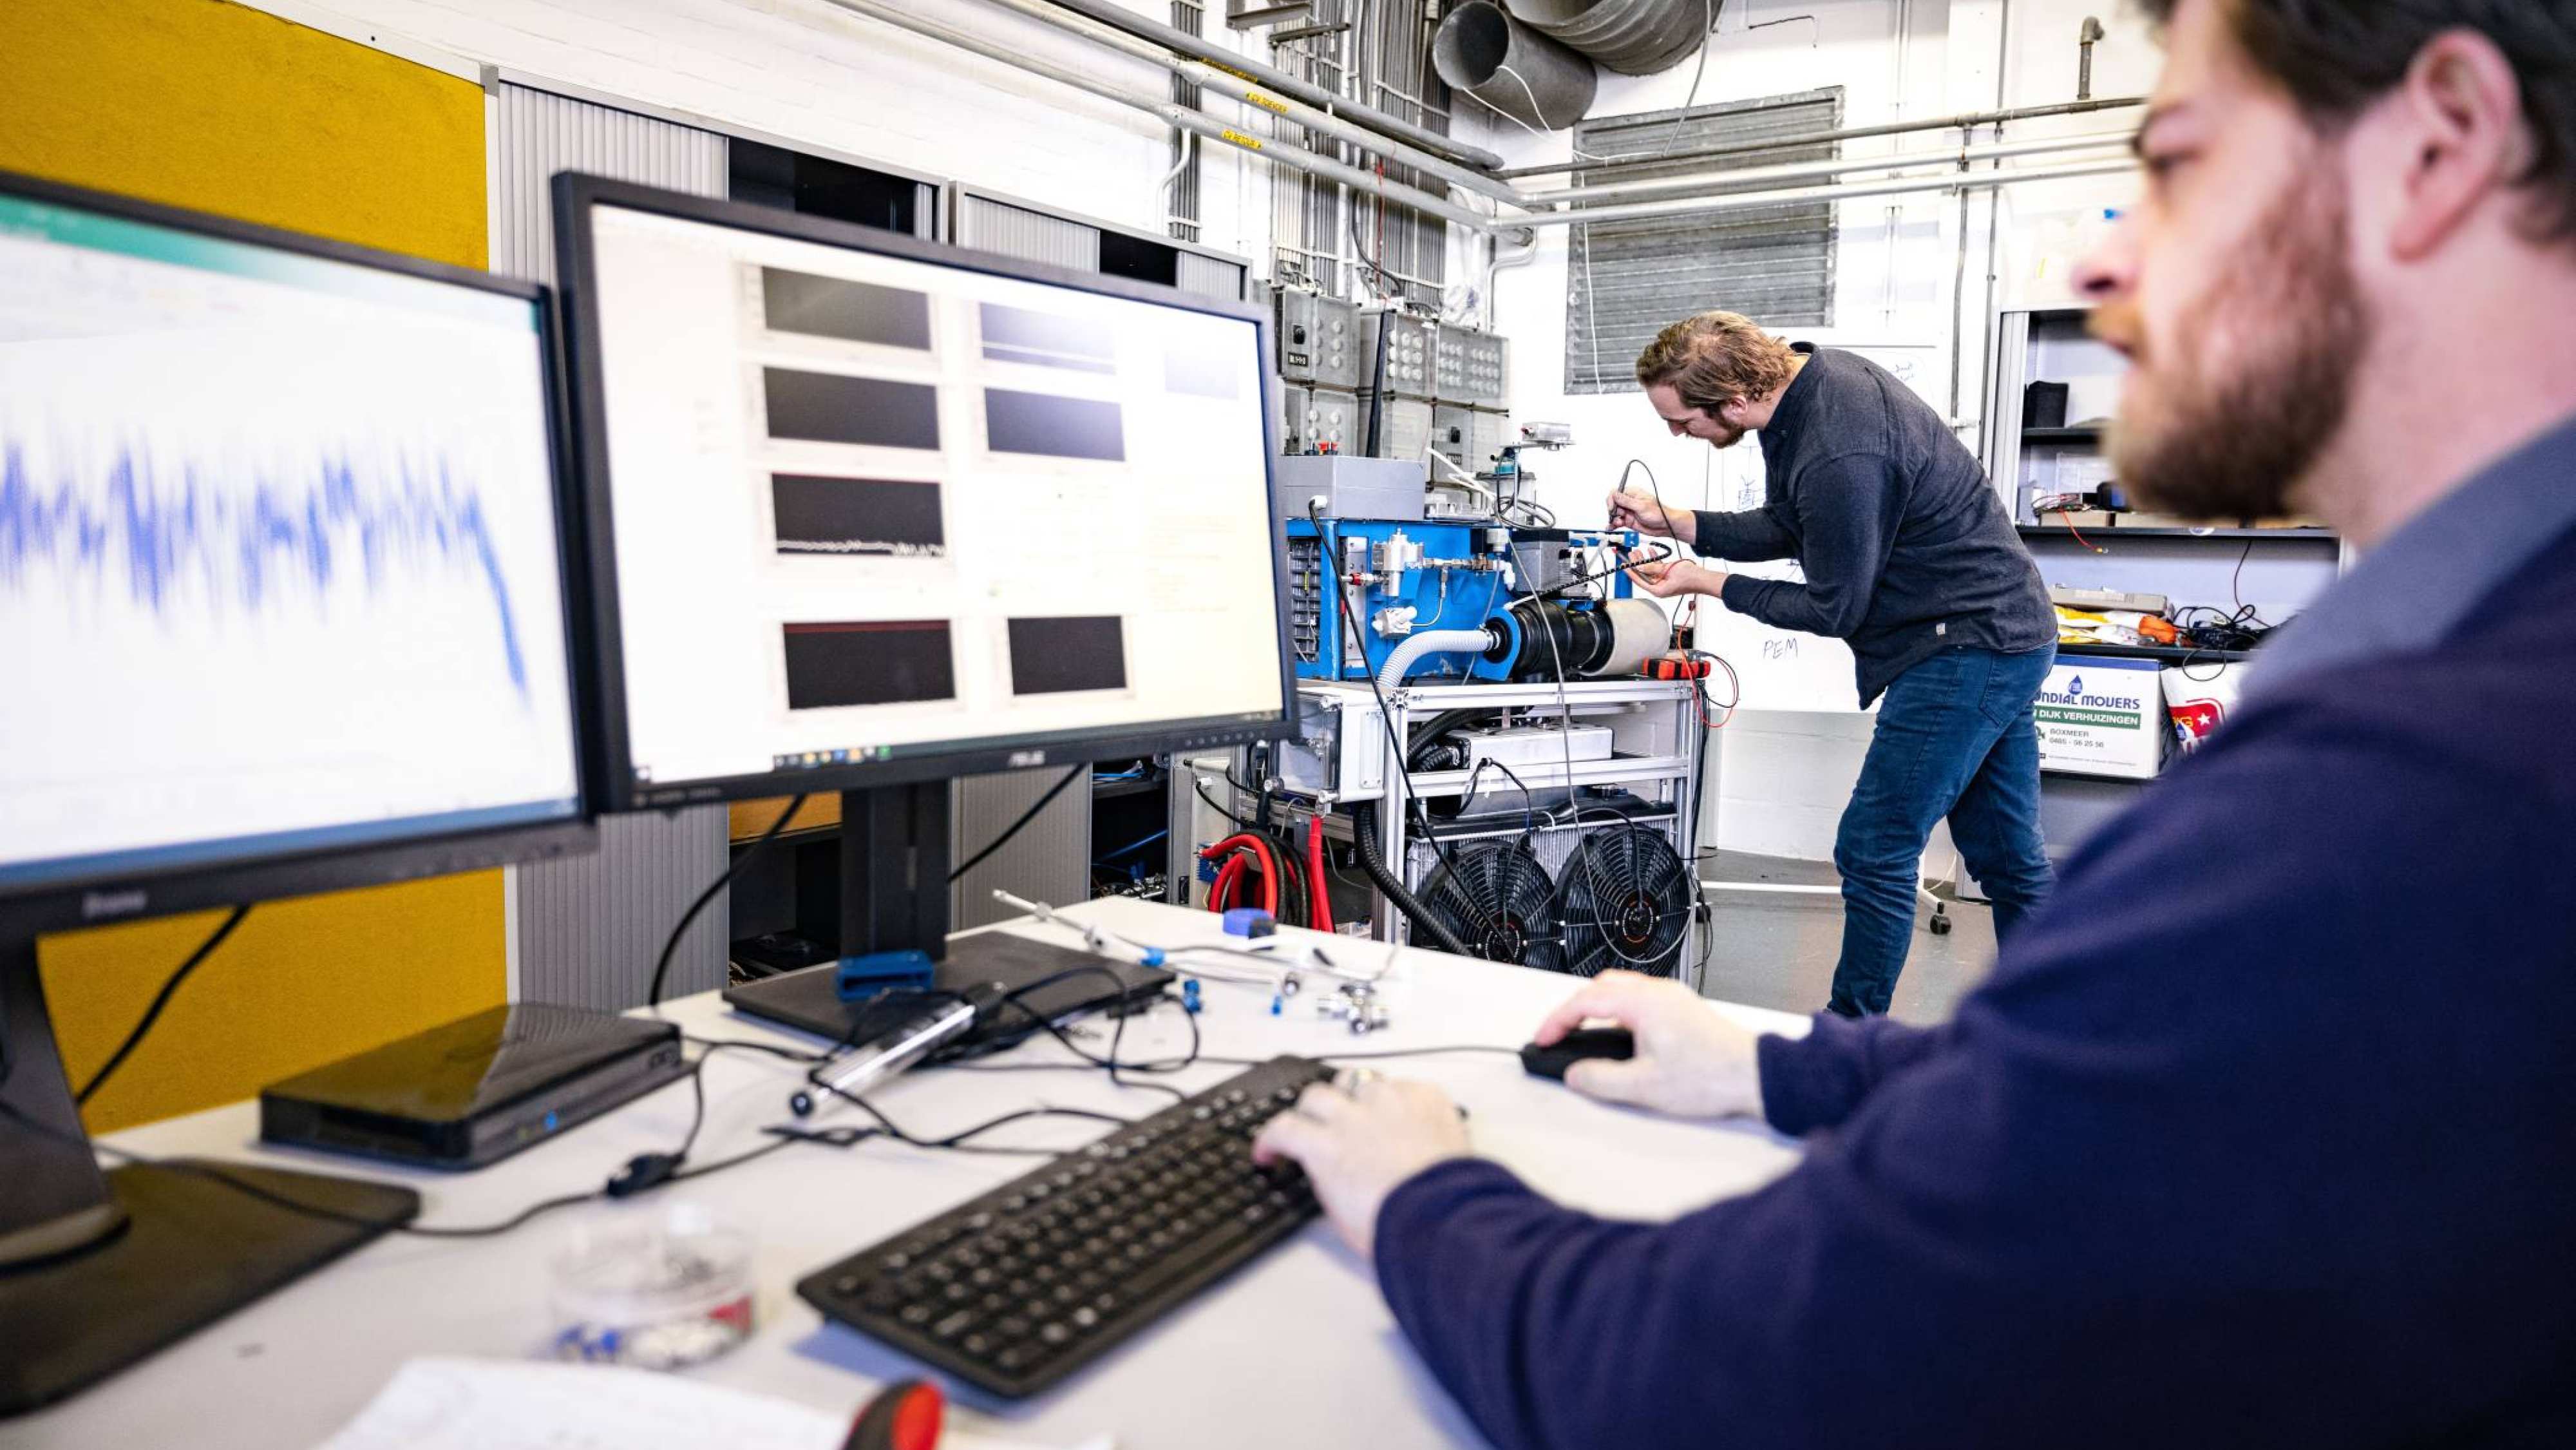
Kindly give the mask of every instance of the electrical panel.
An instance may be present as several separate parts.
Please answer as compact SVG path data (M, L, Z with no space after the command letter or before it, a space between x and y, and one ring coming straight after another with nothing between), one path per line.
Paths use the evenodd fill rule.
M1435 322L1398 311L1388 310L1375 313L1376 329L1385 333L1383 391L1392 395L1429 400L1435 396L1439 327ZM1378 364L1374 351L1378 344L1377 331L1371 333L1371 354L1363 369L1363 389L1370 387Z
M1442 324L1437 329L1434 358L1435 370L1434 396L1440 402L1501 410L1508 405L1508 340L1490 333Z
M1375 401L1380 412L1378 445L1374 457L1421 461L1434 438L1434 404L1428 400L1402 396L1386 396Z
M1478 473L1491 468L1498 453L1516 440L1510 434L1507 415L1497 411L1469 408L1444 402L1433 405L1433 449L1468 473Z
M1291 385L1282 387L1284 418L1280 438L1283 452L1290 454L1356 454L1363 439L1359 424L1362 417L1355 392Z
M1367 341L1357 306L1303 288L1284 288L1275 293L1276 327L1280 377L1284 383L1357 391L1366 379Z

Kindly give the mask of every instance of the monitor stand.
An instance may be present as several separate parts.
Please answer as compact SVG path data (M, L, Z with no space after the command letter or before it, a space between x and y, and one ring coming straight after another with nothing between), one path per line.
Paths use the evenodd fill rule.
M51 1030L32 936L0 936L0 1163L9 1165L0 1178L0 1418L57 1401L357 1247L415 1216L420 1199L411 1189L359 1180L186 1159L167 1166L126 1165L102 1173L87 1138ZM193 1169L214 1169L283 1198L343 1217L336 1220L274 1206Z
M983 932L951 940L950 838L951 824L950 781L943 779L843 791L839 858L840 888L838 953L843 961L903 950L919 950L935 963L952 962L966 968L990 953L1000 962L1011 961L1010 943Z

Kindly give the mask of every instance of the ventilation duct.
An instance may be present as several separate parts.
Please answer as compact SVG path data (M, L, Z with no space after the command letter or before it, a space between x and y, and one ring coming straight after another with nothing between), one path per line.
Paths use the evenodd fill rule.
M1520 20L1613 71L1643 75L1667 70L1690 56L1713 27L1719 0L1507 0L1510 12Z
M1443 20L1433 40L1433 65L1444 82L1507 116L1541 132L1567 128L1582 118L1594 100L1598 77L1592 61L1512 18L1504 9L1488 0L1470 0Z

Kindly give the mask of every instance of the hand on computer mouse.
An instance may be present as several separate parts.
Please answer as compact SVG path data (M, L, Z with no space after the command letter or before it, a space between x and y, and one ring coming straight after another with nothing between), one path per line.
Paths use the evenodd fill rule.
M1635 1055L1627 1060L1591 1059L1574 1063L1564 1075L1566 1085L1588 1096L1684 1117L1759 1116L1762 1109L1754 1033L1721 1017L1705 1000L1680 983L1624 971L1604 972L1547 1016L1532 1037L1535 1045L1552 1045L1588 1020L1609 1020L1629 1029L1635 1037Z
M1436 1163L1469 1155L1466 1127L1454 1102L1439 1089L1425 1083L1382 1078L1368 1072L1341 1086L1319 1084L1305 1090L1292 1110L1273 1116L1257 1136L1251 1149L1255 1162L1266 1166L1291 1159L1304 1170L1324 1210L1342 1238L1364 1257L1372 1255L1374 1226L1385 1199L1398 1186Z

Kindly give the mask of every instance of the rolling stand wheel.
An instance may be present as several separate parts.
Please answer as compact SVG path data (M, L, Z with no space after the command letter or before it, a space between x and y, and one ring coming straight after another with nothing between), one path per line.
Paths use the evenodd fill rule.
M1955 923L1946 915L1946 903L1936 905L1928 923L1929 930L1936 936L1946 936L1952 932Z

